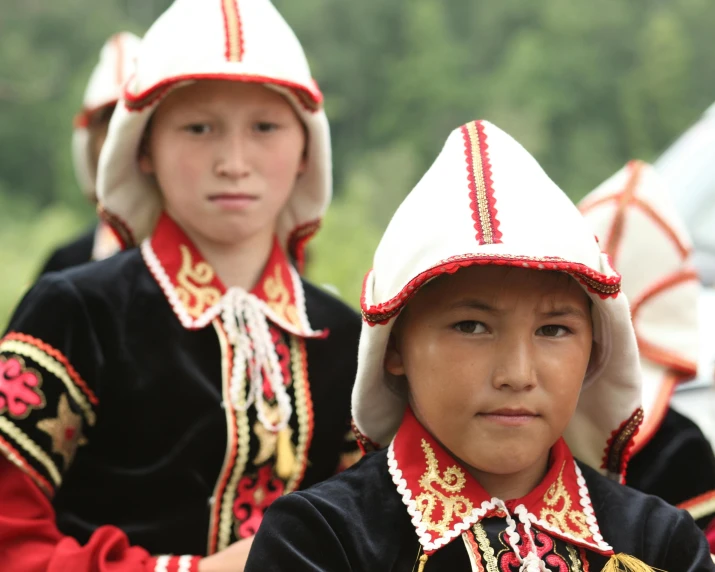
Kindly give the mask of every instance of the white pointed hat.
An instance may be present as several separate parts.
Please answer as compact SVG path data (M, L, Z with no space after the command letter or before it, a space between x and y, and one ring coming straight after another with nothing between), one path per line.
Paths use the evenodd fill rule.
M622 169L599 186L582 200L579 207L599 238L601 246L609 255L614 266L622 275L622 288L631 302L632 318L640 351L643 374L643 404L645 415L643 426L636 440L636 450L643 446L658 428L666 412L676 384L695 376L697 368L698 338L698 299L700 288L697 274L692 265L692 245L684 224L678 215L671 196L662 178L652 166L639 161L631 161Z
M152 178L140 172L137 158L140 142L150 116L171 89L202 79L217 79L261 83L282 93L293 106L308 131L307 168L297 180L294 190L279 219L278 237L285 248L300 262L303 245L315 231L331 197L332 185L329 127L323 108L322 94L312 77L302 46L292 30L269 0L176 0L168 10L158 18L143 38L137 58L135 75L126 83L124 95L112 119L100 162L98 189L101 213L117 233L124 247L136 244L151 234L162 208L160 193Z
M715 159L715 103L654 163L655 168L663 177L679 214L686 226L694 243L694 263L704 283L710 286L715 286Z
M362 301L363 325L360 342L358 370L352 401L356 429L374 443L384 446L394 437L407 403L407 394L398 394L383 365L389 335L397 316L417 290L429 280L467 266L491 264L569 273L580 283L593 301L594 354L575 414L564 435L576 457L616 479L622 477L633 436L641 420L639 360L628 304L620 289L620 278L600 249L594 235L573 203L548 177L533 157L514 139L487 121L474 121L452 132L436 161L396 211L376 251L373 268L365 278Z
M140 41L138 37L128 32L120 32L110 37L101 49L99 60L92 73L85 91L81 110L75 117L72 142L73 162L77 179L84 194L90 199L94 199L96 192L96 168L91 158L88 126L93 116L105 107L115 105L121 96L123 86L133 71L134 60Z

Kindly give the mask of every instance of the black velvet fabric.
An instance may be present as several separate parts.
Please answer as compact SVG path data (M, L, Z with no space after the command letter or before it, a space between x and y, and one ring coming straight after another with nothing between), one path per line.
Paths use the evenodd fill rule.
M626 481L628 485L646 493L658 496L673 505L677 505L715 489L715 457L711 445L698 426L688 418L673 409L669 408L660 427L649 442L630 460L626 476ZM712 519L713 515L709 515L698 520L698 524L704 529Z
M353 468L309 490L288 495L275 502L267 512L253 544L247 565L247 572L301 571L322 572L409 572L417 570L420 551L416 532L388 471L385 450L369 455ZM674 508L658 498L644 494L609 480L580 463L601 532L617 553L625 553L636 557L650 565L671 572L715 571L705 538L687 513ZM428 558L424 571L472 571L464 542L459 537ZM502 533L506 526L505 519L491 518L484 521L484 526L499 563L499 572L514 572L519 569L508 564L509 553ZM564 543L559 539L551 550L562 555L567 568L547 564L547 569L558 572L589 570L597 572L606 564L607 557L585 549L588 565L577 566L567 557Z
M88 443L80 448L68 471L60 456L53 454L50 438L35 427L39 418L56 417L58 400L66 388L54 374L28 358L25 363L41 373L47 406L26 418L14 421L64 470L64 479L53 500L60 530L84 543L98 526L111 523L126 531L130 540L155 554L206 554L212 496L227 453L227 426L222 394L222 358L217 334L212 324L196 331L183 328L144 262L138 248L92 264L44 276L26 296L14 315L8 330L28 334L61 351L98 397L96 425L83 427ZM355 377L360 316L339 301L310 284L304 283L307 312L312 327L331 330L327 338L306 341L308 370L314 410L315 428L302 487L309 486L336 474L349 425L351 388ZM26 461L50 480L42 465L26 454ZM74 401L70 401L75 414L81 412Z
M96 228L93 226L74 240L57 248L49 257L40 271L40 275L80 265L89 262L92 257Z

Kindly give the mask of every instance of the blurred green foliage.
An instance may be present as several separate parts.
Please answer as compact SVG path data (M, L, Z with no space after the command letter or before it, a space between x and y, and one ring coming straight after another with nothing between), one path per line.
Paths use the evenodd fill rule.
M429 165L452 129L473 118L487 118L511 133L533 153L556 182L576 200L631 158L652 159L715 99L715 59L711 54L715 4L709 0L603 0L591 3L562 0L479 2L468 0L274 0L302 40L325 95L333 133L336 198L311 249L309 275L317 282L334 286L349 303L357 306L361 283L381 233L397 205ZM72 119L79 106L86 81L106 37L123 28L140 34L168 5L170 0L0 0L0 326L4 323L50 249L88 226L93 216L77 187L71 165L70 144Z

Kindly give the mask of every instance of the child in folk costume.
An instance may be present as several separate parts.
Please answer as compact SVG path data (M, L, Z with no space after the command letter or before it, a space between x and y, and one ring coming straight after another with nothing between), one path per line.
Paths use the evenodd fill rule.
M704 529L715 514L715 457L709 442L695 423L669 406L676 385L696 377L698 356L698 298L701 290L698 276L692 265L692 245L685 227L679 217L661 177L652 166L633 160L582 200L579 207L599 238L602 249L609 254L612 264L622 275L624 291L631 303L631 313L641 358L644 422L636 437L626 481L631 486L689 510Z
M124 83L131 74L140 39L129 32L121 32L110 37L101 49L99 61L93 71L86 89L81 111L76 115L73 135L72 148L75 173L83 193L90 202L96 203L96 179L99 156L106 137L108 126L116 105L121 96ZM119 251L119 244L108 225L101 220L97 225L78 238L54 251L48 259L41 272L55 271L85 263L91 260L101 260Z
M242 571L250 543L268 506L282 494L317 483L348 465L359 451L350 429L350 394L355 374L360 321L355 311L298 277L301 253L329 203L331 192L329 130L319 91L296 36L268 0L177 0L146 33L137 56L137 67L114 114L100 161L98 183L100 206L126 246L142 245L94 264L44 276L20 304L0 345L0 508L0 557L3 569L30 571Z
M705 539L688 513L620 484L640 420L640 373L636 341L621 283L575 206L516 141L490 123L478 120L453 131L433 166L398 209L384 235L364 284L362 307L364 320L353 400L354 422L363 442L390 446L366 457L357 466L316 487L278 500L268 511L251 550L246 570L397 571L570 571L662 568L673 571L714 570Z

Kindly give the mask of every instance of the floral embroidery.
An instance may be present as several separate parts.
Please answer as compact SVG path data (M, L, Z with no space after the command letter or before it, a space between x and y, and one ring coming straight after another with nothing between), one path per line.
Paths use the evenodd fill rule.
M283 333L271 327L272 339L281 362L286 386L291 387L295 402L296 423L276 432L269 431L254 417L255 407L249 407L249 390L247 382L247 369L241 369L238 376L232 376L235 356L221 321L216 318L214 322L221 346L223 359L223 394L225 402L234 405L226 408L229 451L215 489L210 526L208 552L212 554L225 548L237 539L252 535L263 518L263 513L273 500L296 489L301 481L308 462L308 452L313 430L312 402L307 377L307 357L304 340L300 337ZM276 405L274 394L265 395L271 385L264 385L264 411L270 412ZM251 436L252 427L257 439Z
M69 468L75 456L78 447L87 443L82 433L82 419L80 415L76 414L71 410L67 394L63 393L59 399L57 417L53 419L46 419L42 420L37 423L37 428L46 433L52 438L52 452L63 457L65 471Z
M40 389L42 378L38 372L25 366L24 361L18 357L11 357L7 358L0 358L0 413L7 411L12 418L26 418L32 409L39 409L45 406L45 397Z
M216 288L208 285L214 280L215 274L213 269L206 261L201 261L194 265L191 252L186 245L179 245L182 261L180 269L176 277L177 284L176 294L190 316L194 318L200 317L204 311L218 303L221 297L221 292Z
M47 372L55 376L63 383L73 402L80 407L87 422L92 427L96 421L96 415L93 407L98 405L99 401L88 385L61 352L38 339L28 335L10 331L0 342L0 352L14 353L16 357L23 356L30 359Z
M590 535L585 515L581 512L577 510L571 510L572 501L564 485L563 480L565 461L562 465L557 481L552 483L544 496L544 501L547 507L542 508L539 518L551 525L579 539L586 539ZM570 525L575 525L575 529Z
M273 476L273 470L271 465L264 465L258 472L257 476L245 476L240 480L233 512L237 522L236 534L238 538L244 538L254 535L257 531L266 509L284 493L284 482Z
M470 500L463 496L455 495L463 489L466 482L464 473L457 465L449 467L440 475L438 463L433 450L426 440L422 439L421 443L427 462L427 469L418 482L424 491L415 498L417 507L422 514L422 522L428 531L436 532L443 536L448 532L454 519L463 519L469 516L474 508ZM432 519L436 508L441 517L438 521Z
M534 536L534 544L538 558L550 568L560 572L569 572L569 568L567 562L556 550L557 543L555 539L543 532L537 531L532 529ZM500 572L515 572L521 569L521 563L509 544L505 538L506 533L502 532L499 537L503 548L499 553L498 558L498 563ZM518 533L521 539L521 543L519 546L520 555L523 559L529 553L532 548L532 541L530 535L526 533L523 524L518 524Z

